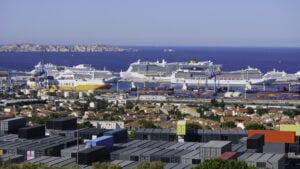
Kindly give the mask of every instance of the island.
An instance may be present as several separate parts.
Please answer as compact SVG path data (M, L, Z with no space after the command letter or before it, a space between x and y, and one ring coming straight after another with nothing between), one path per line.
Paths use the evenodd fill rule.
M25 43L21 44L3 45L0 46L0 52L136 52L139 50L137 49L131 48L127 48L127 49L114 46L110 45L50 45L34 44Z

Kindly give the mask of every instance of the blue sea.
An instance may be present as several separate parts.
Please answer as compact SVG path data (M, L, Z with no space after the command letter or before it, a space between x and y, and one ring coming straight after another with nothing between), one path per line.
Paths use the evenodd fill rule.
M224 47L130 47L139 49L139 52L114 52L92 53L45 53L45 63L51 63L59 65L73 66L79 64L90 64L98 69L107 69L115 72L126 71L131 63L136 61L139 59L142 61L155 61L164 59L168 62L187 62L192 59L195 59L199 61L203 61L210 60L217 64L223 64L223 70L234 70L243 69L249 66L259 68L264 73L274 69L283 70L289 73L294 73L300 70L300 48L262 48ZM27 71L32 70L37 63L42 60L43 53L39 52L20 53L10 52L12 53L2 52L0 55L0 69L7 69ZM170 48L175 50L176 52L166 53L162 50L166 48Z

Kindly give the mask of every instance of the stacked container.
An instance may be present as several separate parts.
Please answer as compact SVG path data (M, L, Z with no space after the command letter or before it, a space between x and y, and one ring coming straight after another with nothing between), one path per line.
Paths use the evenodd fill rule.
M66 117L63 117L55 119L51 120L48 120L46 123L46 127L47 129L62 130L66 130L73 129L77 128L77 119L75 118Z
M201 147L200 148L200 158L204 160L210 159L212 158L216 158L220 156L225 152L230 151L232 151L231 146L231 142L229 141L211 141L205 144Z
M80 151L78 154L78 163L84 165L90 165L94 162L96 162L106 160L108 159L108 153L105 147L101 146L98 146L94 147ZM76 154L74 154L74 157L76 157Z
M250 149L251 152L259 152L261 153L263 148L264 142L264 134L255 134L253 135L247 139L247 147L248 151Z
M105 132L104 133L103 135L106 136L112 136L113 138L114 143L119 143L126 142L128 140L128 136L127 129L125 128L119 128L117 129Z
M45 136L45 126L43 125L37 125L39 126L34 126L22 128L21 127L18 131L18 137L20 138L31 139L39 137L41 137Z
M0 122L0 127L1 133L17 133L19 128L25 127L26 125L26 119L22 117L17 117L19 118L13 118L2 120Z
M107 150L109 150L113 147L114 139L112 136L104 136L91 140L87 141L87 145L94 147L97 146L103 146L107 148Z
M85 140L89 140L97 138L103 136L104 132L109 131L106 129L90 128L86 128L79 131L79 137L80 137Z

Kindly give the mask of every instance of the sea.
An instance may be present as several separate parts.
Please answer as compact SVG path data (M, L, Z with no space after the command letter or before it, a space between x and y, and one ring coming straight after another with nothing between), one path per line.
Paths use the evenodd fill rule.
M135 48L139 50L138 52L89 52L77 53L69 52L63 53L49 52L45 53L41 52L0 52L0 70L7 70L29 71L33 69L36 64L44 58L45 63L51 63L57 65L74 66L80 64L89 64L99 70L104 69L115 72L126 71L131 63L138 60L145 61L157 61L162 62L163 58L167 62L189 62L189 60L194 59L198 61L206 61L210 60L216 64L222 64L222 70L230 71L248 68L248 66L259 69L264 73L274 70L284 71L288 73L295 73L300 71L300 48L286 48L264 47L169 47L171 46L159 47L123 46L123 48ZM131 86L127 83L117 84L113 84L113 89L120 88L125 89ZM164 49L173 49L175 52L164 52ZM298 89L299 85L293 88ZM138 84L138 86L142 86L144 84ZM149 84L155 86L159 84Z
M106 69L115 72L126 71L131 63L140 59L142 61L157 61L161 62L163 59L168 62L187 62L192 59L196 59L198 61L205 61L209 60L214 62L216 64L221 64L223 65L222 69L229 71L247 68L249 66L260 69L264 74L268 71L272 71L274 68L281 71L283 70L289 73L295 73L300 71L300 48L265 48L261 47L257 48L243 47L142 47L128 46L124 48L136 48L140 50L137 52L120 52L74 53L70 52L64 53L60 53L24 52L0 52L0 69L5 69L27 71L32 70L37 63L42 60L43 56L45 57L45 63L52 63L58 65L72 66L80 64L89 64L98 69ZM175 52L163 52L163 49L173 49Z

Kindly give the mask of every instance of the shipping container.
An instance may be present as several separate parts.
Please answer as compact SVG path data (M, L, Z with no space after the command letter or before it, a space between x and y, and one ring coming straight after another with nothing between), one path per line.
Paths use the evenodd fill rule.
M21 128L26 127L26 119L22 117L17 117L19 118L13 118L2 120L0 122L0 129L3 133L7 134L8 133L12 133L16 134L18 133L18 129Z
M44 137L45 135L45 125L40 125L36 126L32 126L23 128L20 128L18 131L18 137L20 138L31 139L39 137Z
M247 149L261 149L263 147L264 143L264 134L255 134L253 135L247 139Z
M108 153L105 147L101 146L96 146L94 147L80 151L78 154L78 163L84 165L90 165L94 162L105 161L103 160L108 160Z
M90 128L86 128L79 131L79 137L80 137L85 140L89 140L97 138L103 136L104 132L108 131L110 131L106 129Z
M237 152L226 152L222 154L219 158L226 160L233 159L235 159L236 161L237 157Z
M264 134L264 142L279 143L295 143L295 132L280 131L276 131L260 130L248 130L248 138L252 136L252 135L259 134Z
M46 121L46 127L47 129L62 130L76 129L77 127L77 120L76 118L66 117L63 117L59 118L51 120Z
M104 133L103 135L106 136L112 136L114 141L114 143L119 143L126 142L128 140L128 136L127 129L125 128L119 128L117 129L105 132Z
M70 158L72 157L72 154L77 153L78 150L78 152L89 148L90 148L90 147L84 144L79 145L77 147L77 145L67 148L61 150L61 157L65 157Z
M111 136L104 136L91 140L87 141L87 145L94 147L97 146L102 146L107 148L107 150L111 150L113 146L114 140L115 139Z
M296 136L300 136L300 125L280 125L280 131L292 131L296 132Z
M268 142L264 144L263 148L263 152L266 153L287 153L289 149L289 148L288 144L284 143L272 143Z
M1 161L3 162L7 162L5 161L12 163L21 163L25 161L23 160L25 160L23 155L6 154L5 154L4 155L0 155Z

